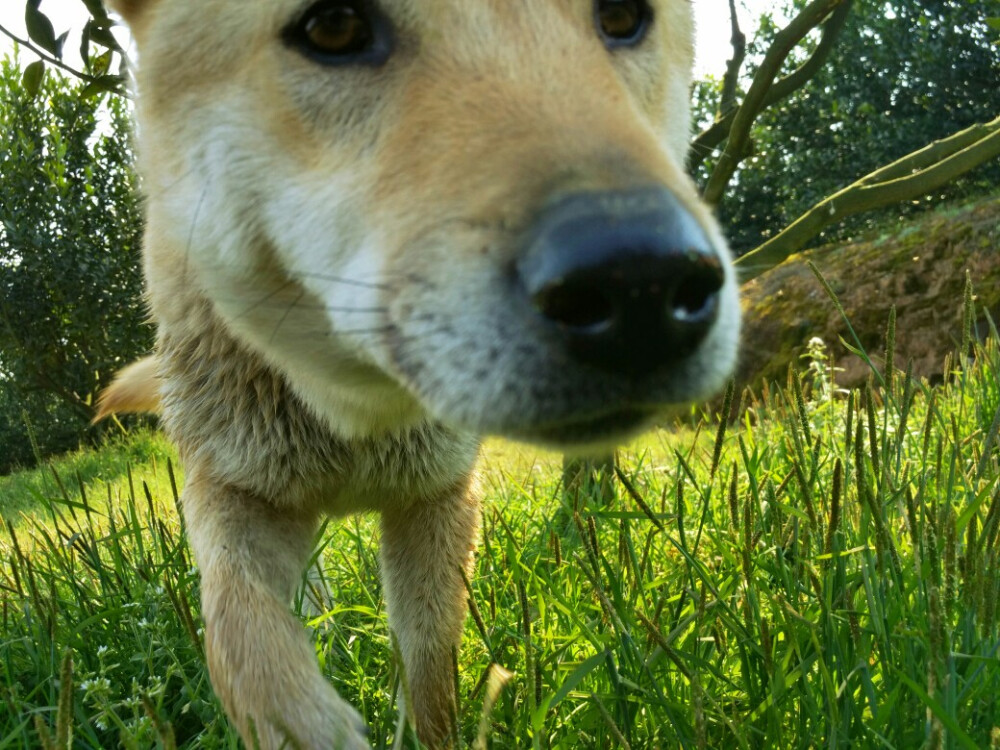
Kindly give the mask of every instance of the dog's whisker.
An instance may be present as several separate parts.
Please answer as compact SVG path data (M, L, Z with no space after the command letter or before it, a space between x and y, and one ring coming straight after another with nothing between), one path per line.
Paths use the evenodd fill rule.
M399 274L383 273L373 274L373 278L378 278L382 281L370 281L363 279L316 272L293 272L285 270L291 284L308 279L351 287L391 292L398 288L391 282L392 276L398 276L402 280L417 283L426 283L421 277L408 274ZM227 264L213 264L200 262L199 266L202 270L216 272L231 270L231 266ZM186 249L186 256L190 255L192 243L197 232L197 214L192 222ZM205 196L204 192L202 198L197 205L200 208Z
M338 329L330 333L323 334L325 338L334 338L338 336L351 336L380 335L398 330L396 326L392 324L386 324L388 325L371 328L345 329Z
M362 288L381 290L388 290L392 288L384 283L377 282L373 282L333 275L314 272L296 274L296 277L302 279L311 279L329 283Z
M243 319L255 310L284 292L285 290L294 285L293 281L289 280L260 299L255 301L247 306L244 310L236 315L236 319Z
M297 305L305 295L303 291L287 308L277 323L271 336L270 343L273 344L282 326L295 309Z
M301 292L292 303L284 299L277 299L278 292L272 292L267 298L256 301L249 309L243 311L240 315L245 317L253 309L283 310L291 304L297 310L327 312L351 315L385 315L389 309L385 307L353 307L330 304L303 302L307 293ZM245 303L245 299L219 296L217 301L228 303Z
M185 251L183 271L183 277L188 278L190 263L190 257L195 238L198 223L201 210L208 193L208 186L206 185L203 189L194 210Z
M190 168L179 175L168 183L157 190L153 190L143 184L143 194L147 201L157 200L162 196L172 194L176 188L194 173L194 169Z
M346 307L317 305L312 309L320 309L332 312L347 314L360 314L383 315L388 312L388 308L350 308Z
M294 272L286 269L285 271L290 281L299 282L306 280L315 280L332 284L391 293L398 289L400 283L432 289L438 287L432 281L412 272L394 272L383 270L371 276L381 280L375 281L319 272ZM232 269L228 264L219 264L199 263L200 268L206 271L218 272ZM190 245L197 230L193 222L187 248L190 254Z

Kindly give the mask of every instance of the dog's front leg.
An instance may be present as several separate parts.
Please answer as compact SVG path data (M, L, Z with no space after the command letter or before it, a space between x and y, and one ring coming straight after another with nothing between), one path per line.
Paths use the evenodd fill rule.
M404 664L412 705L407 707L422 743L435 750L449 746L454 729L455 700L453 670L453 651L459 644L467 607L467 595L461 574L470 570L471 554L479 524L479 501L467 480L440 496L382 512L382 564L390 627L395 633Z
M276 505L195 472L184 489L183 508L194 556L200 568L207 657L213 686L249 748L275 749L285 747L309 750L366 750L369 746L363 721L322 676L303 627L289 612L289 603L307 559L316 526L316 512Z

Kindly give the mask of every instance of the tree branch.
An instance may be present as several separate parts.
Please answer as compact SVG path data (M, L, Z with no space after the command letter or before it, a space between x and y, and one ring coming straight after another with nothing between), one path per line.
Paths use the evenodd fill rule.
M49 54L35 45L29 40L18 36L2 25L0 25L0 32L21 46L27 49L45 62L55 66L72 75L88 83L94 83L97 78L83 71L78 70L68 65L58 58Z
M933 143L865 176L837 193L821 201L773 238L737 261L742 281L747 281L770 270L804 247L806 243L826 227L854 214L880 208L914 198L935 190L971 170L1000 155L1000 117L988 123L980 124Z
M727 61L727 67L723 82L723 86L719 109L719 115L735 109L739 77L746 54L746 36L741 30L734 0L729 0L732 33L731 42L733 49L733 58Z
M846 23L853 0L848 0L839 6L824 25L820 41L810 57L796 70L775 82L767 94L762 111L783 100L802 87L813 78L826 62L835 45ZM689 156L689 163L693 172L730 134L736 114L736 107L725 108L721 107L715 121L692 141Z
M825 61L833 44L843 27L851 0L812 0L775 38L754 78L749 91L740 107L716 122L692 144L692 165L697 166L713 148L724 140L729 140L704 190L705 201L717 205L740 162L746 157L750 131L760 112L791 93L808 81ZM815 52L804 65L775 84L775 79L788 56L807 34L829 17L828 29L824 29L824 36Z

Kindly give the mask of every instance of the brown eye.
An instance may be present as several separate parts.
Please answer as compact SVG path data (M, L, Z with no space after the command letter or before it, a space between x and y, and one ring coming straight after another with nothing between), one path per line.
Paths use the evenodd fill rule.
M307 10L303 17L284 32L286 43L297 48L308 57L327 65L359 64L380 65L388 59L392 45L392 36L389 24L377 10L371 0L321 0Z
M596 11L597 23L602 36L610 47L633 46L642 41L652 17L652 12L646 0L597 0Z
M319 10L306 20L303 30L310 44L316 51L330 55L345 55L356 54L366 49L372 41L373 30L369 21L360 9L350 4L332 4Z

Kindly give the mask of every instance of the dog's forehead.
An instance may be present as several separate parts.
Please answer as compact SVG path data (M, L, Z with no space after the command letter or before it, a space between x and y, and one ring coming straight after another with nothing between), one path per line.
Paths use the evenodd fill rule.
M268 39L280 40L280 31L316 4L316 0L160 0L110 0L113 6L131 25L140 45L156 44L156 40L149 37L167 32L174 43L189 48L207 33L225 49L226 40L263 43ZM572 25L585 27L597 0L375 0L374 5L397 25L406 28L418 28L430 33L458 28L494 33L511 28L529 30L537 38L548 32L566 33L567 24L550 25L561 16ZM655 14L673 36L685 36L691 24L691 0L648 0ZM532 38L524 38L523 42L530 43Z
M607 50L596 27L597 0L369 0L389 22L395 36L395 52L383 67L324 66L288 44L288 30L303 21L318 0L117 0L137 39L139 65L136 76L140 95L139 120L148 124L152 118L182 119L194 123L193 113L227 106L232 97L243 99L251 92L268 105L259 114L273 123L282 118L333 126L343 121L345 113L366 127L378 101L391 101L416 81L454 82L461 87L479 79L516 84L510 95L524 98L543 90L557 96L575 96L582 91L628 92L656 130L670 118L686 120L688 90L693 53L691 0L649 0L655 21L645 41L635 49ZM683 129L673 128L676 151L682 149Z

